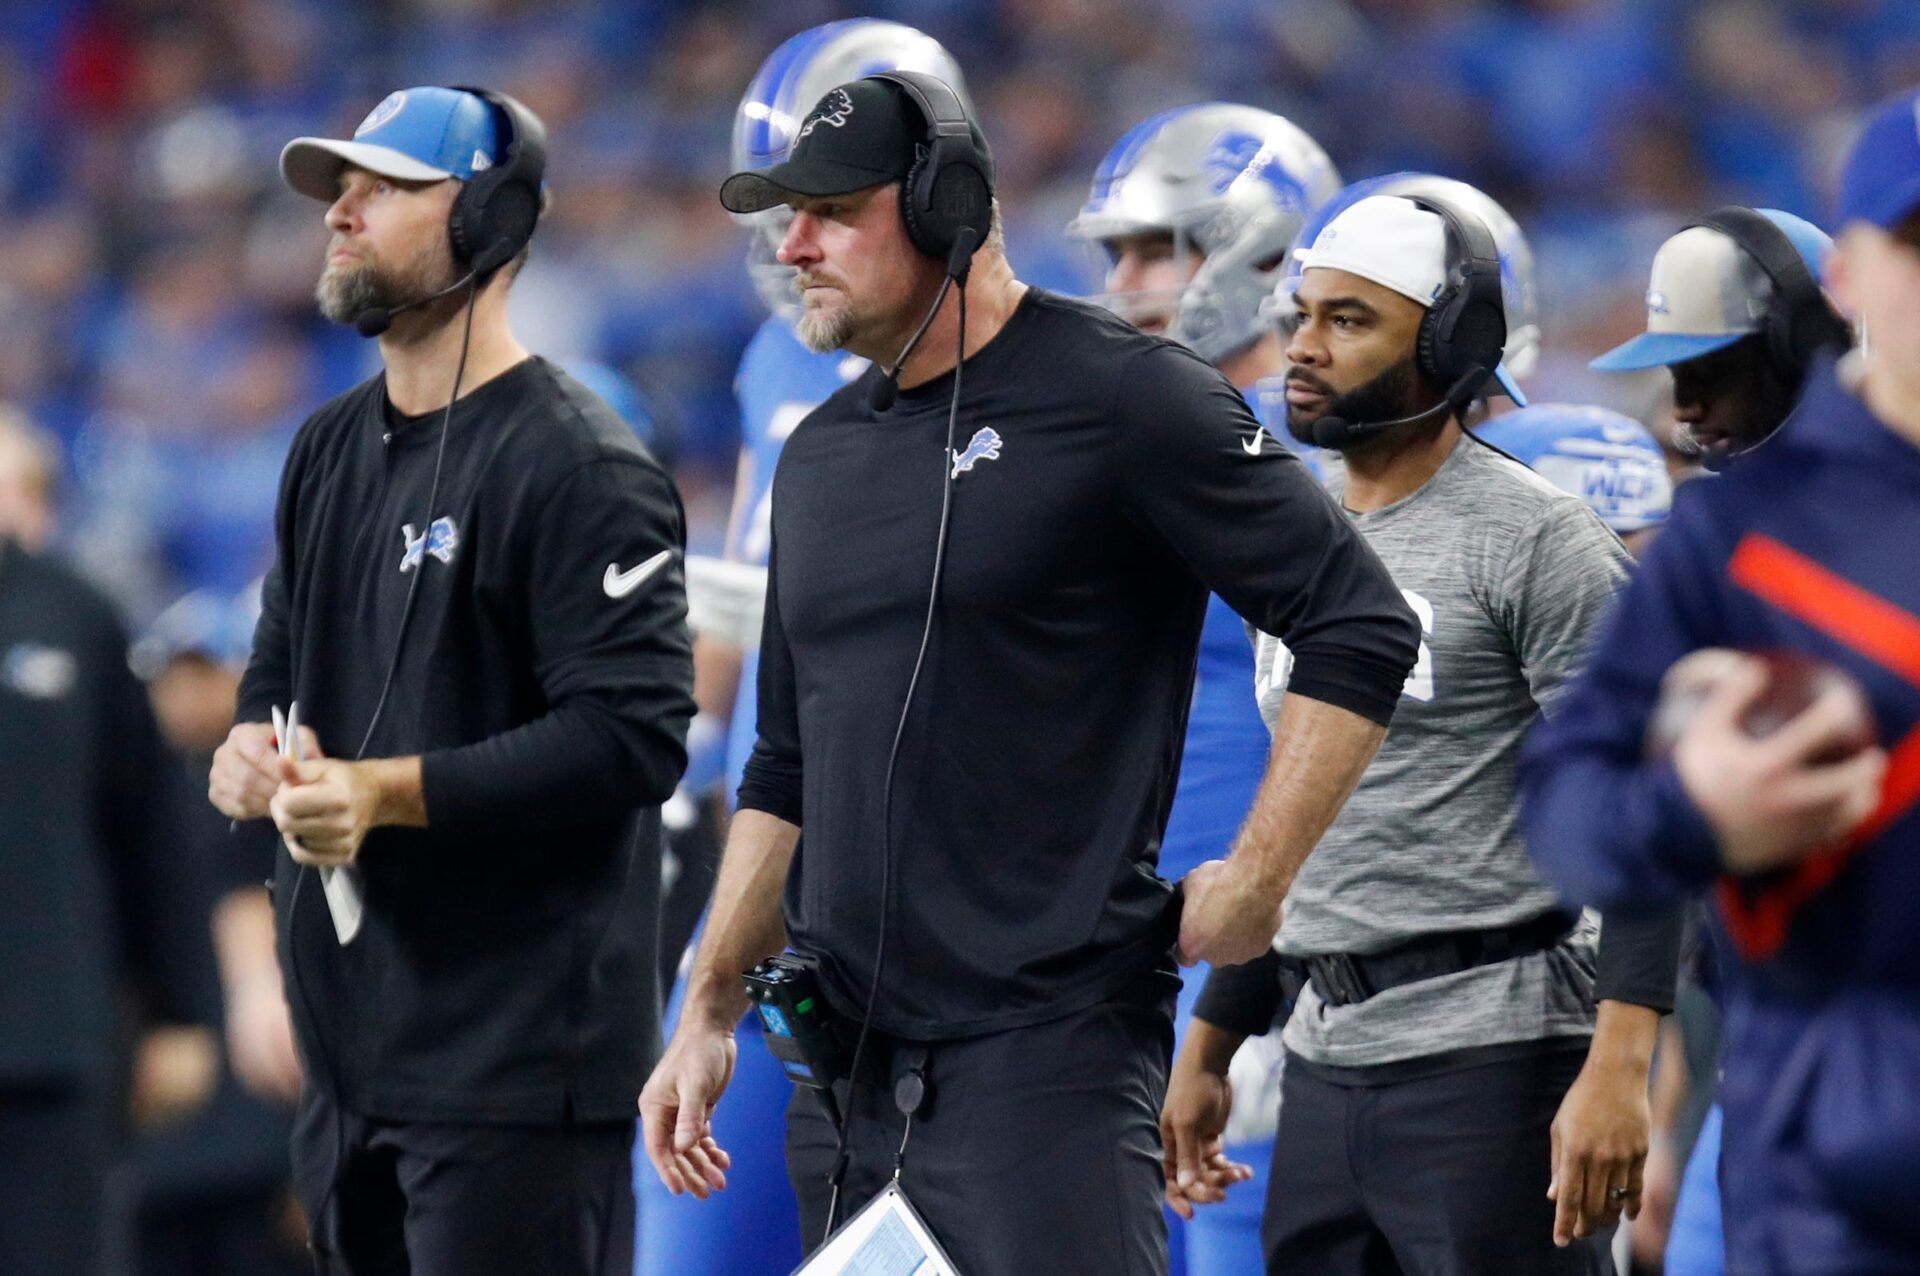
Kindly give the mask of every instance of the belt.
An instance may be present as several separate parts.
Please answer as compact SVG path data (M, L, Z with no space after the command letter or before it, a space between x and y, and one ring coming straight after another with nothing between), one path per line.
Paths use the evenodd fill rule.
M1538 917L1506 927L1475 931L1447 932L1416 938L1374 954L1331 953L1304 957L1281 956L1282 967L1299 978L1310 979L1323 1002L1339 1006L1358 1004L1385 990L1515 958L1555 947L1575 929L1579 914L1557 908Z

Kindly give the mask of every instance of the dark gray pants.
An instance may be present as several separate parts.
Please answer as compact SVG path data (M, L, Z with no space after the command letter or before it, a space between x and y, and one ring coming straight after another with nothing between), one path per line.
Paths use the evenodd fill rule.
M918 1048L870 1036L875 1082L852 1086L851 1159L840 1198L840 1223L871 1199L891 1179L906 1124L886 1081L923 1053L927 1096L914 1116L901 1185L963 1276L1165 1276L1168 1261L1158 1116L1165 1090L1172 1037L1172 995L1109 1001L1042 1025ZM801 1090L789 1109L787 1160L799 1204L804 1243L812 1250L823 1240L836 1135L813 1093Z
M309 1218L315 1270L325 1276L631 1276L637 1213L632 1178L633 1122L562 1126L470 1125L378 1122L344 1111L309 1088L296 1119L293 1144L294 1189Z
M1538 1053L1386 1085L1345 1086L1317 1077L1290 1055L1283 1080L1280 1117L1262 1231L1268 1273L1343 1276L1614 1276L1608 1250L1613 1229L1560 1250L1552 1244L1554 1205L1545 1196L1550 1181L1550 1125L1585 1056L1580 1050L1544 1049Z

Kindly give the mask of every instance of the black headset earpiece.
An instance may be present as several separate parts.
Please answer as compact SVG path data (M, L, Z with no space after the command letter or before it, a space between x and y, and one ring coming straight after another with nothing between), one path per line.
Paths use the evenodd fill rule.
M936 77L914 71L889 71L868 77L898 85L916 105L928 125L925 137L918 147L916 161L901 185L901 212L910 242L923 254L947 262L964 232L972 231L974 250L985 240L990 224L993 192L991 161L977 141L971 118L954 89Z
M508 131L503 160L463 183L449 216L449 236L455 260L472 270L482 282L520 252L530 241L541 212L543 179L546 160L546 130L534 112L507 94L470 86L451 86L477 96L500 112Z
M1850 345L1851 331L1829 304L1804 259L1783 230L1755 210L1737 204L1721 207L1688 225L1713 229L1731 238L1739 248L1756 261L1773 286L1774 293L1763 321L1762 332L1766 357L1777 375L1789 385L1799 384L1816 354L1825 347Z
M1424 196L1406 196L1417 206L1440 216L1445 228L1448 279L1423 316L1416 340L1416 360L1421 373L1461 410L1495 372L1503 355L1508 333L1498 249L1492 233L1483 220L1440 199Z

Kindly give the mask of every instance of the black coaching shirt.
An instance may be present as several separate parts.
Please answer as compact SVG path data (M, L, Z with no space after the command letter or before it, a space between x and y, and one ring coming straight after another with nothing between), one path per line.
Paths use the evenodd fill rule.
M328 754L352 758L373 717L412 585L418 588L391 692L365 756L421 755L428 829L376 828L362 845L366 916L358 939L338 944L319 880L278 850L275 895L282 968L304 1059L313 1078L353 1112L394 1121L632 1120L634 1099L658 1050L657 920L660 840L658 809L683 772L692 675L683 583L681 507L670 480L605 403L547 360L531 357L461 398L453 412L437 503L427 510L442 414L395 418L379 376L323 406L303 427L291 448L276 513L277 549L236 719L256 723L295 699Z
M72 569L0 536L0 972L0 1092L73 1087L108 1094L123 1064L126 990L138 991L152 1020L208 1023L218 1006L203 990L213 977L203 911L195 922L164 784L168 763L144 688L127 665L127 639L110 601Z
M1292 453L1268 437L1230 384L1196 355L1089 306L1030 288L1003 330L966 360L954 453L944 451L952 374L906 392L886 414L868 406L873 370L824 402L788 440L773 484L771 569L759 680L759 736L739 800L803 828L784 903L791 947L819 961L828 997L848 1013L865 1007L882 907L884 777L926 613L945 471L953 473L951 525L931 642L901 746L892 804L893 875L887 953L873 1020L879 1030L919 1039L958 1037L1041 1022L1092 1004L1168 964L1177 929L1176 892L1154 869L1177 777L1198 641L1210 589L1261 630L1283 636L1295 658L1290 690L1387 722L1417 653L1418 624L1378 559Z

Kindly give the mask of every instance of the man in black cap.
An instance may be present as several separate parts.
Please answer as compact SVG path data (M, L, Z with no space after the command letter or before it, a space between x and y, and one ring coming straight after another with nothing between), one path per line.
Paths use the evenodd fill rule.
M774 485L772 551L759 687L759 730L678 1032L641 1098L649 1157L673 1191L723 1188L727 1163L708 1122L731 1072L743 970L790 944L847 1028L855 1083L838 1087L839 1133L809 1099L790 1110L789 1161L809 1241L897 1179L961 1271L1166 1271L1157 1117L1169 1059L1175 947L1185 961L1244 962L1267 945L1287 883L1372 758L1417 651L1417 624L1382 566L1292 454L1267 442L1238 392L1201 358L1101 311L1017 281L999 244L984 143L939 83L878 77L837 87L805 118L788 162L728 179L721 200L736 213L787 203L795 213L778 258L797 269L803 341L868 357L877 365L820 405L789 438ZM1296 660L1266 779L1232 855L1200 866L1177 888L1156 875L1209 589L1257 625L1283 634Z

